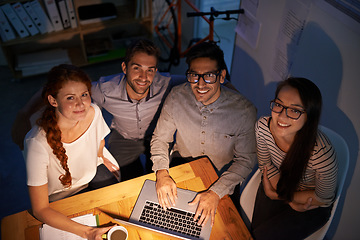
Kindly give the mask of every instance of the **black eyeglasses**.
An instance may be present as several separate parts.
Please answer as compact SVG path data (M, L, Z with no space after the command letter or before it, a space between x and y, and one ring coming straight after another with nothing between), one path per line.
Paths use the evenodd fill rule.
M192 72L186 72L186 76L188 81L189 82L193 84L198 83L201 77L202 79L203 77L204 82L208 84L213 84L217 81L219 74L220 76L220 71L215 72L217 73L210 73L200 74Z
M286 116L290 118L295 120L299 119L302 114L305 113L306 113L306 111L294 108L288 107L286 107L279 103L274 100L273 100L271 101L270 102L270 107L271 111L275 112L276 113L280 113L285 109Z

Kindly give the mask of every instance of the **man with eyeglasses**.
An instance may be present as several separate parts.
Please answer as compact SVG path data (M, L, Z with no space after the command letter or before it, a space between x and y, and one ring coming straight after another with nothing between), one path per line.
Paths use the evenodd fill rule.
M207 191L200 193L190 204L199 204L195 216L199 225L204 225L210 218L212 226L214 222L216 209L220 199L227 194L232 194L236 185L244 181L254 166L256 155L254 126L256 119L256 109L251 102L237 92L231 90L221 85L225 81L226 69L223 51L214 43L204 42L191 48L187 56L188 69L186 73L188 82L173 88L166 99L151 141L151 158L157 181L156 188L159 202L164 209L173 207L177 197L176 186L168 171L169 167L201 157L208 157L217 171L219 178ZM176 132L176 138L170 163L169 150Z

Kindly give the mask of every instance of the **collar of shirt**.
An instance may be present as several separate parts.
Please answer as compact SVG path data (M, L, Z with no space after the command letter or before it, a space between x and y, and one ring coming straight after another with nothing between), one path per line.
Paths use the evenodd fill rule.
M211 112L215 110L221 106L224 101L226 101L227 97L225 93L226 92L222 90L222 86L220 86L220 95L218 99L216 99L216 101L208 105L204 105L204 104L196 100L196 99L193 93L192 92L191 87L192 86L188 85L189 89L194 100L200 111L201 111L205 108L206 108L210 109L210 113Z
M134 101L137 102L142 103L140 102L148 101L150 98L150 91L149 91L146 97L147 98L143 98L138 101L136 100L131 99L129 95L126 93L127 95L128 100L130 103L134 103Z

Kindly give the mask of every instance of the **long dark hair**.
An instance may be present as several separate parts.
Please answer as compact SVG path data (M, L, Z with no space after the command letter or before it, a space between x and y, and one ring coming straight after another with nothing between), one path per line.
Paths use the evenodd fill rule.
M72 178L69 169L67 162L68 158L65 148L63 146L61 139L61 131L58 126L57 123L58 120L55 112L55 108L49 103L48 98L49 95L56 98L60 89L69 81L81 82L86 85L90 94L91 94L91 81L87 74L80 69L72 65L62 64L51 69L47 76L47 81L44 87L42 92L42 96L43 100L46 105L46 108L37 123L45 132L48 143L52 149L55 156L59 159L62 166L65 171L65 174L60 175L59 179L64 187L70 187Z
M280 91L284 86L289 86L298 90L301 100L306 112L307 119L304 125L296 134L293 142L280 167L280 178L277 185L277 192L280 198L288 201L292 200L294 194L298 187L312 153L316 141L318 126L320 120L322 105L322 99L321 92L315 84L306 78L298 78L292 77L279 83L275 93L275 98L277 98Z

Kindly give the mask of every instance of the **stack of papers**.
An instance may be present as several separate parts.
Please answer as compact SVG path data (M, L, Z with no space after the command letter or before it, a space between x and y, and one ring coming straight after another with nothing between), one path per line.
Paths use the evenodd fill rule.
M54 228L46 224L44 224L39 230L40 236L40 240L82 240L85 238L82 238L77 235L64 231ZM90 226L95 227L97 226L97 219L96 215L88 214L77 217L71 219L81 224Z
M51 68L60 64L71 64L70 58L69 58L67 50L63 49L53 49L49 50L17 55L17 65L14 70L21 71L24 77L43 73L47 73Z

